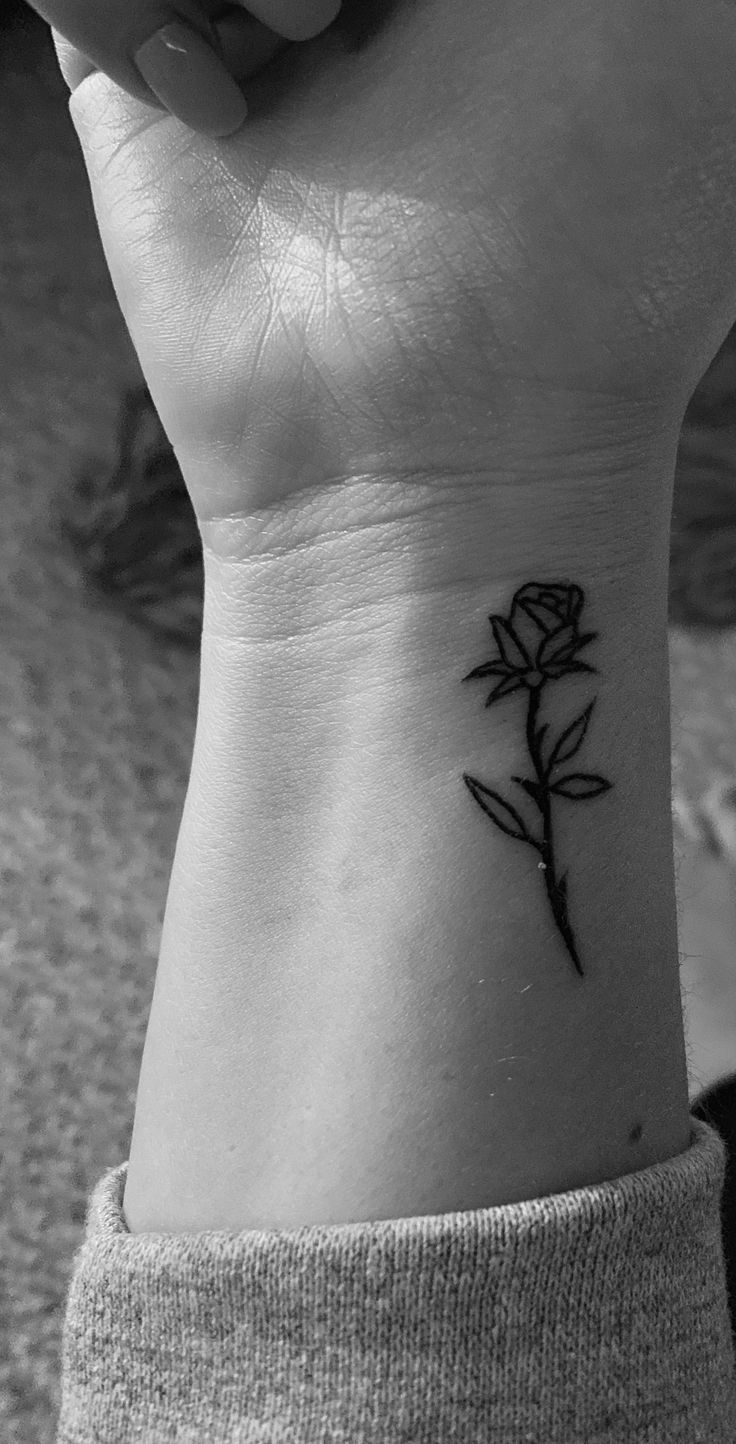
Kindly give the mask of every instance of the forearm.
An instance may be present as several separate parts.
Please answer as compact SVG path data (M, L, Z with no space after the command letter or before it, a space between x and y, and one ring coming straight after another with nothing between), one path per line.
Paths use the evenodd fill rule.
M290 1226L394 1217L495 1205L594 1183L667 1159L688 1146L689 1116L678 960L670 804L669 692L666 620L669 501L674 454L614 480L548 489L544 504L516 478L506 486L465 486L462 502L405 488L404 516L377 523L360 499L354 525L231 568L208 561L199 718L190 783L174 864L138 1098L124 1209L132 1231ZM585 737L573 759L554 774L595 773L611 785L585 800L546 794L546 811L511 778L539 779L529 745L527 685L486 708L499 676L463 682L469 672L498 654L488 617L508 616L513 596L525 583L561 581L581 587L585 599L578 631L598 635L578 656L597 671L547 679L538 697L537 725L549 723L536 763L595 698ZM512 802L538 846L507 834L480 805L464 774ZM550 895L544 872L550 866L567 893Z

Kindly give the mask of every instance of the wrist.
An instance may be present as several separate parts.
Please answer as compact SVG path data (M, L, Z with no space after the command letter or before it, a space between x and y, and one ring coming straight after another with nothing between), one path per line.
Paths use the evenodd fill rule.
M503 469L440 473L409 471L381 474L368 470L338 482L315 485L283 502L201 522L205 573L204 636L242 643L314 637L320 628L340 629L356 609L385 608L393 598L419 596L431 591L485 588L492 580L513 581L523 573L569 571L572 559L595 570L641 572L644 580L666 588L669 559L669 530L677 440L663 435L657 442L623 441L605 457L568 445L556 454L548 441L545 463L506 455Z
M198 452L176 452L194 503L204 545L213 555L238 561L273 545L287 548L312 539L327 525L340 530L405 507L415 492L421 504L441 492L449 506L464 489L520 493L513 511L523 516L532 492L541 511L548 514L557 498L574 498L593 476L616 490L618 477L639 477L660 489L663 463L673 476L682 416L674 405L669 413L622 396L584 396L482 372L444 395L428 398L401 424L385 397L390 416L383 432L353 427L347 439L310 415L309 426L301 413L279 422L278 443L258 430L235 443L223 439L215 451L207 440Z
M370 510L293 548L283 535L244 562L209 558L198 722L191 778L172 877L136 1116L125 1205L132 1229L279 1226L472 1208L580 1186L666 1159L688 1144L688 1095L679 982L671 826L666 592L668 480L636 474L610 485L589 477L586 489L518 507L518 491L466 489L462 502L407 502L406 516L370 521ZM585 593L580 628L596 640L582 655L597 669L550 680L540 701L550 747L593 700L592 720L571 770L611 784L596 796L552 798L555 877L567 887L566 907L552 906L542 854L501 829L466 784L467 776L505 796L544 839L542 811L513 779L533 776L526 687L486 708L496 678L463 681L494 652L489 615L508 616L513 596L527 583L561 581ZM580 974L565 936L565 921L585 970Z

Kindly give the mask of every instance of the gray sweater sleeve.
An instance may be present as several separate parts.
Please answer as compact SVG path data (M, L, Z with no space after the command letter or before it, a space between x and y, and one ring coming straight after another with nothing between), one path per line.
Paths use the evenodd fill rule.
M284 1230L132 1236L121 1213L126 1163L107 1171L90 1198L84 1242L74 1257L64 1323L61 1412L56 1444L366 1444L679 1444L733 1444L736 1439L736 1378L721 1235L720 1204L725 1175L725 1145L713 1128L693 1118L690 1148L670 1161L597 1186L510 1205L424 1217Z

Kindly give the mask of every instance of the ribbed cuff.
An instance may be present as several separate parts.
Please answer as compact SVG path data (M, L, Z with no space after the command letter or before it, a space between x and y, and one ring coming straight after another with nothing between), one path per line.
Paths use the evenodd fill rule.
M486 1210L297 1230L175 1235L130 1235L121 1210L127 1163L107 1171L90 1197L85 1240L75 1257L64 1328L62 1406L57 1444L151 1444L174 1439L179 1444L411 1444L590 1444L604 1441L731 1444L736 1437L736 1379L721 1237L720 1202L725 1173L725 1145L714 1129L693 1117L690 1149L670 1161L590 1188Z

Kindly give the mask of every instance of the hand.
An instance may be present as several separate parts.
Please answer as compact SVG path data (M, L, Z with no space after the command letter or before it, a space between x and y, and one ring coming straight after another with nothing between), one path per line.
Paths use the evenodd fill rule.
M367 44L351 45L362 7L347 0L326 34L275 57L257 76L242 72L251 115L237 138L206 140L128 97L99 72L82 81L69 104L88 166L102 239L121 306L157 408L177 454L205 540L212 548L241 545L218 519L273 508L315 485L325 493L345 481L425 479L440 485L501 473L546 484L571 474L570 459L586 446L615 472L617 456L666 427L674 448L685 405L736 313L736 7L728 0L572 0L450 6L437 0L396 7ZM56 37L67 76L75 58Z
M341 0L252 0L245 9L241 0L228 5L219 0L181 0L169 6L155 0L55 0L32 0L33 7L73 49L64 71L72 88L95 67L112 79L130 95L158 109L166 109L200 133L219 137L233 133L243 123L247 110L243 95L221 55L220 39L211 18L231 11L228 27L230 52L235 40L239 55L252 68L262 65L290 41L311 39L333 22Z

